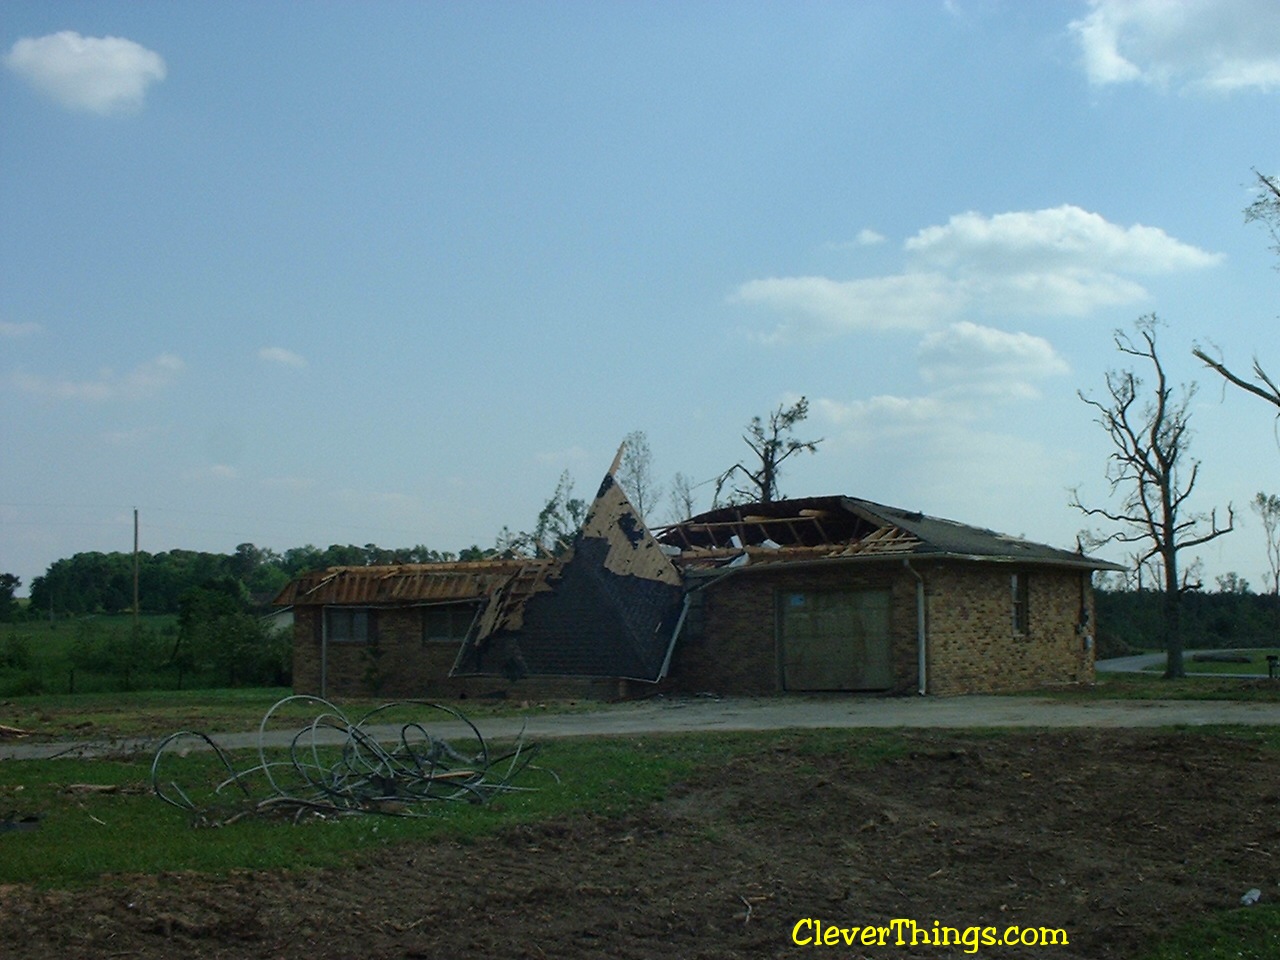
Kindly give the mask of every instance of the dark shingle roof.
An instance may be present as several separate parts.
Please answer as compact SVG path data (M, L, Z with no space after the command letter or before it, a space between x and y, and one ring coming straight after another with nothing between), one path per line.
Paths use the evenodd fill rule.
M737 505L713 510L660 530L658 540L667 547L681 549L676 562L688 570L703 561L722 561L734 554L747 553L751 563L882 557L942 557L1078 567L1084 569L1120 569L1117 565L1070 551L946 519L848 496L829 496Z

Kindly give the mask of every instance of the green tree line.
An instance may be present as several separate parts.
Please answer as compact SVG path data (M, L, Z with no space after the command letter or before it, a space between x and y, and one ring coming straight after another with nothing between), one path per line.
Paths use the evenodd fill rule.
M180 550L138 554L138 593L141 613L179 614L185 593L213 582L236 581L248 595L247 606L262 608L295 576L307 570L338 566L357 566L400 563L426 563L460 559L479 559L490 553L474 546L457 554L432 550L424 546L388 550L374 545L332 545L323 549L310 545L279 552L244 542L230 554ZM31 617L70 616L131 611L133 605L134 555L127 552L86 552L53 562L44 575L32 579L27 615ZM17 610L11 606L4 611L11 619Z
M1217 591L1188 591L1182 597L1181 628L1188 649L1217 649L1280 646L1280 597L1273 593L1255 594L1244 579L1230 573L1218 578ZM1154 589L1110 589L1103 585L1095 591L1098 630L1098 658L1130 655L1145 650L1160 650L1162 645L1164 592Z

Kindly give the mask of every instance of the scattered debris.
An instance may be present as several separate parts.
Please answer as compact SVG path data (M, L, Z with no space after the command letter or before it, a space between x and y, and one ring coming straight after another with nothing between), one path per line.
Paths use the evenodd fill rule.
M19 738L31 735L31 731L12 726L0 724L0 739L7 738Z
M299 695L284 698L269 708L259 727L256 765L237 770L227 753L207 734L191 731L175 732L159 744L152 767L151 788L162 801L194 813L198 825L223 826L252 815L289 813L296 821L308 813L322 816L372 813L408 817L428 816L429 801L464 801L483 803L500 793L532 789L513 785L513 780L530 766L537 749L519 739L508 753L493 757L475 724L451 707L425 701L397 701L381 705L353 722L335 704L318 697ZM195 796L195 788L186 789L161 771L188 754L194 740L213 750L229 776ZM423 715L437 711L467 727L466 745L457 747L428 733ZM310 720L278 737L281 731L270 727L284 708L308 703L320 711ZM375 736L371 725L407 708L417 716L390 728L390 736ZM271 749L287 751L286 759L272 758Z
M1251 888L1242 896L1240 901L1243 906L1252 906L1260 901L1262 894L1261 890L1257 888Z

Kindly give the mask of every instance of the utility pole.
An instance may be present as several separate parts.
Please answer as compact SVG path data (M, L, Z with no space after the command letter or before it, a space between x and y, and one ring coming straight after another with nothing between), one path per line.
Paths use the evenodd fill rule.
M133 511L133 618L135 629L138 625L140 609L139 604L139 529L138 510L135 506Z

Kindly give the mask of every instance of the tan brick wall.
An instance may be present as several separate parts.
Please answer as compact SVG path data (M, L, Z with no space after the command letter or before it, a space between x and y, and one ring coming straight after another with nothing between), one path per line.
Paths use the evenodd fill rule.
M1093 655L1078 629L1083 591L1091 625L1094 613L1088 572L1029 569L1029 635L1014 636L1010 576L1014 568L991 564L916 561L913 566L925 580L928 693L945 695L1033 689L1045 685L1093 681ZM776 625L776 594L787 591L837 589L891 589L892 601L890 625L895 694L918 691L917 580L899 561L891 565L834 564L831 568L785 568L731 574L705 591L701 628L682 638L673 657L671 687L679 691L758 695L783 691Z
M1094 604L1088 572L1034 568L1021 569L1029 578L1029 628L1026 636L1014 633L1010 576L1016 568L996 564L952 564L919 565L926 582L929 692L940 694L1003 692L1094 680L1092 647L1087 647L1080 627L1082 601L1092 625Z

